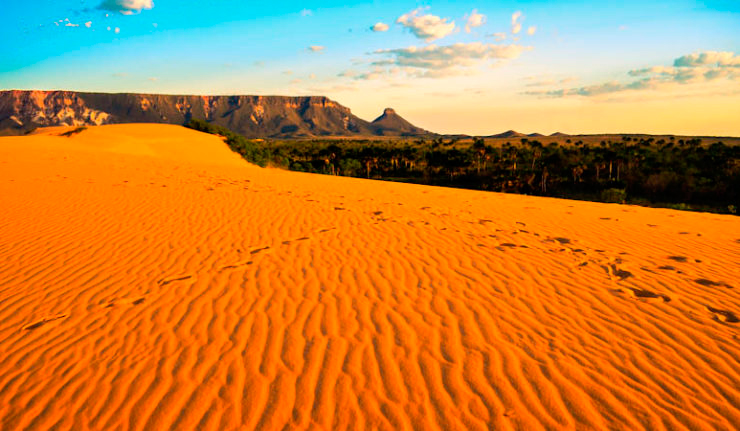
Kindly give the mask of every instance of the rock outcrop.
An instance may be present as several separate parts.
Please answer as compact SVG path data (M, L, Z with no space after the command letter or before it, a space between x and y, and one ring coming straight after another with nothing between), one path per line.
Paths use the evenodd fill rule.
M192 119L203 119L249 137L260 138L305 138L327 136L419 136L432 134L412 125L389 109L383 115L371 123L357 117L347 108L325 97L320 96L302 97L266 96L188 96L121 93L123 94L89 93L66 91L27 91L14 90L0 92L0 135L13 135L22 134L39 127L66 125L76 126L124 123L152 123L185 124Z

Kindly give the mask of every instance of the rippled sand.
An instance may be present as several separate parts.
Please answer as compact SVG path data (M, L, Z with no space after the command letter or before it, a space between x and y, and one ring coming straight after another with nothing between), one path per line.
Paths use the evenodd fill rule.
M620 429L732 429L740 424L740 223L737 217L468 191L286 172L249 166L215 137L167 125L119 125L90 128L71 137L59 137L60 129L45 130L33 136L0 138L0 426L1 430L226 429Z

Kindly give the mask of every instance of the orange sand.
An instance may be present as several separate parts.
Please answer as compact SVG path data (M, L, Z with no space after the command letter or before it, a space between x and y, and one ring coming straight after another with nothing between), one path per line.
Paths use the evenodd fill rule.
M123 125L92 128L72 137L58 137L59 128L32 136L0 138L0 430L230 429L504 429L734 429L740 422L740 221L737 217L428 187L260 169L246 164L216 137L167 125Z

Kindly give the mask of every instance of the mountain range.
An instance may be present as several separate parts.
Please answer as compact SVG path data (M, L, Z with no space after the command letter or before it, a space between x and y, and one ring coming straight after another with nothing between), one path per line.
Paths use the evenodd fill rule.
M306 138L328 136L427 136L435 134L413 125L389 108L376 120L369 122L356 116L347 108L323 96L297 97L273 96L203 96L142 94L126 93L117 94L64 91L35 91L11 90L0 92L0 135L19 135L39 127L67 125L80 126L122 123L152 123L185 124L192 119L202 119L251 138Z

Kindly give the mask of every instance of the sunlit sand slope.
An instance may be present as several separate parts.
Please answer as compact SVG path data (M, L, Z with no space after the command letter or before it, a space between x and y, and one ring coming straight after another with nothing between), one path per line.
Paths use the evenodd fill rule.
M32 136L0 139L0 430L232 429L445 429L607 429L628 430L735 429L740 423L740 220L734 217L418 186L261 169L244 163L216 137L162 124L93 127L70 137L56 136L64 130L46 130Z

